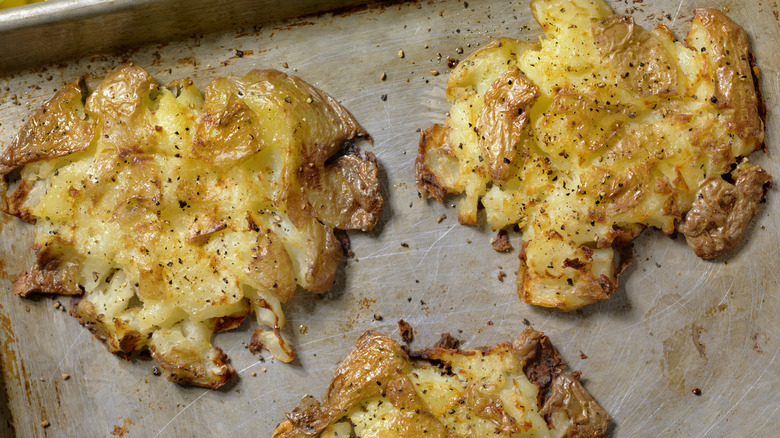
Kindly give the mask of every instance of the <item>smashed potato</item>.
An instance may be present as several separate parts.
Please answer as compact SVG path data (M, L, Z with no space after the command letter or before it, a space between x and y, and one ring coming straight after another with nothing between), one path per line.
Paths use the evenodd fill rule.
M494 230L517 227L523 232L517 292L527 303L570 310L608 298L617 289L619 273L632 261L631 241L646 227L655 227L670 235L679 230L698 256L708 259L721 256L739 242L773 178L745 157L764 146L764 108L759 88L758 75L744 30L718 10L697 9L685 41L677 41L665 24L647 32L632 17L614 14L603 0L533 0L531 10L546 34L537 44L503 37L461 61L448 78L446 95L452 104L446 124L436 124L422 132L416 164L417 189L422 197L433 197L441 202L449 194L464 194L459 205L459 222L474 225L480 203L484 208L487 222Z
M343 255L342 244L333 229L373 230L383 205L378 183L378 162L370 152L363 159L354 139L370 138L349 113L331 97L298 78L273 70L255 70L242 77L217 78L202 95L191 82L179 81L162 88L144 69L127 63L110 72L94 91L88 92L83 78L67 85L31 117L0 158L0 172L3 176L2 210L35 225L36 263L18 277L13 292L25 297L35 293L74 295L71 313L113 352L128 356L147 349L172 381L216 388L226 383L236 373L221 350L211 344L212 333L237 327L248 316L254 313L259 326L252 336L250 349L267 348L278 360L291 361L293 352L280 333L285 321L281 307L299 286L319 294L329 290Z
M362 335L336 372L322 403L307 395L274 432L273 438L336 437L480 437L490 436L523 437L599 437L605 434L610 418L581 384L578 372L567 372L567 367L546 336L527 327L514 341L474 350L458 350L458 341L446 334L433 348L409 353L396 342L386 336L370 331Z

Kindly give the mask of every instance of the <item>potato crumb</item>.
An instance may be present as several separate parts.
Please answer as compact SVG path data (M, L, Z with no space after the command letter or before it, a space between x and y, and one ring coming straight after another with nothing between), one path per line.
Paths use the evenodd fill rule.
M46 420L44 420L40 422L41 427L45 428L49 427L50 423Z
M70 377L70 375L65 373L64 373L60 375L63 380L68 380Z

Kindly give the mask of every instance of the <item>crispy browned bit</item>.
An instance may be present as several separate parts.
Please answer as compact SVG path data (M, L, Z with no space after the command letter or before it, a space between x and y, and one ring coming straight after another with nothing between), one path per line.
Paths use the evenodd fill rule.
M405 248L408 248L409 246L410 245L406 242L401 242L401 244L400 245Z
M492 320L488 320L490 321L487 321L487 325L490 326L492 326L494 324Z
M282 65L283 68L288 68L288 64L287 62L283 62Z
M398 321L398 325L400 332L400 336L404 343L408 344L412 342L414 337L413 329L409 323L402 319Z
M700 396L702 393L701 389L697 387L692 389L692 393L697 396Z
M160 376L161 374L161 373L158 367L156 366L155 365L152 369L152 374L156 376Z
M299 332L302 334L306 334L308 331L308 327L305 325L301 325L299 328Z
M386 72L382 72L381 76L380 77L381 80L384 81L387 79L387 75Z
M500 252L507 252L513 249L513 248L509 240L508 234L505 230L501 229L494 238L491 239L491 243L494 250Z
M440 75L439 74L438 70L432 69L434 70L430 70L431 75L436 76Z
M462 54L464 51L462 47L458 47L457 49L456 47L456 53L458 54Z
M64 374L61 374L61 378L64 380L68 380L70 377L70 375L66 373L62 373Z
M433 348L454 349L458 349L461 341L454 337L449 333L443 333L438 341L435 343Z
M583 350L579 350L580 358L584 360L588 358L588 356L583 352L581 351Z
M45 420L44 420L40 422L41 427L46 428L50 426L50 425L49 421Z
M503 271L499 271L499 272L497 276L498 281L503 282L505 277L506 277L506 273Z
M481 208L492 229L515 227L524 236L517 275L519 296L527 303L570 310L608 298L616 290L619 276L631 260L631 242L646 227L655 227L670 235L678 229L701 258L719 257L739 240L765 196L772 178L764 171L746 164L746 155L763 148L766 109L762 101L757 67L745 31L718 10L696 9L686 40L678 43L670 29L661 23L652 31L642 29L631 17L616 15L604 4L590 11L586 26L572 24L569 7L556 18L534 12L548 37L543 45L502 37L457 65L448 78L446 96L452 107L446 123L423 130L415 170L421 198L432 196L441 202L447 194L463 193L458 215L460 224L474 224ZM599 61L584 82L564 66L575 51L560 48L590 44ZM704 67L695 73L697 83L706 84L706 90L692 96L681 76L691 56ZM657 119L665 119L678 141L672 152L664 136L656 136ZM586 42L560 30L574 27L593 38ZM517 62L518 57L541 60L541 64ZM575 207L564 197L575 194L578 199ZM639 148L652 151L647 156L635 153ZM688 161L689 154L696 156L694 166ZM676 44L683 51L667 50Z
M440 223L447 218L446 213L445 215L441 215L436 218L436 222L439 223Z
M569 372L545 334L526 328L515 341L472 350L459 350L459 341L446 332L432 348L414 352L385 336L370 330L362 335L336 372L322 402L307 395L274 432L273 438L291 438L305 436L319 436L322 431L337 422L349 423L346 413L366 400L380 396L385 397L392 415L399 413L397 422L379 427L378 431L410 431L402 436L423 436L416 431L427 431L426 435L441 437L457 436L453 427L462 422L469 426L473 420L493 422L497 434L510 435L538 430L513 410L507 410L504 403L518 403L520 398L508 399L499 395L505 375L501 372L498 383L490 375L499 369L509 372L511 380L523 380L524 384L516 386L518 396L532 403L558 437L562 432L573 438L597 438L605 434L610 418L581 384L579 372ZM432 371L432 375L423 379L452 378L451 393L434 395L423 385L412 384L410 376L418 377L418 371ZM563 429L554 425L552 417L565 418ZM462 412L450 421L440 421L442 417L455 415L456 409ZM536 388L527 394L518 388L526 388L529 383ZM440 408L445 411L440 414L432 414ZM355 435L353 429L345 434ZM485 368L484 363L492 364Z
M377 313L376 312L373 316L376 321L380 321L383 320L383 316L381 314Z
M255 372L251 372L251 376L254 377L258 374Z

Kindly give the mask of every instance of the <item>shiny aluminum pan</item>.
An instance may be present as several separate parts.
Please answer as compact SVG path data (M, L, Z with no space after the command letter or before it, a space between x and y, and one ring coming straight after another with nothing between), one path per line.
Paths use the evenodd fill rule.
M70 59L86 54L136 46L150 42L166 42L204 33L259 24L328 11L363 3L367 0L323 0L301 1L277 0L234 0L230 1L198 0L49 0L44 2L0 11L0 70L10 70L33 65Z
M454 200L443 205L417 199L412 170L421 128L443 121L448 110L444 97L448 56L457 59L503 35L534 41L542 32L529 13L529 0L468 0L468 8L461 1L432 0L270 23L259 29L233 29L175 42L149 44L115 56L86 56L0 76L0 141L7 144L26 118L60 86L88 71L98 76L127 58L146 68L162 83L189 76L200 88L217 76L244 73L253 68L277 68L302 77L341 101L374 138L374 146L363 146L377 155L387 204L376 234L351 233L357 260L346 260L331 291L319 299L301 290L286 308L288 324L285 330L298 355L292 364L277 363L266 352L256 356L246 350L253 323L215 337L239 373L236 382L219 391L180 387L152 374L154 362L127 362L107 353L102 345L48 298L24 300L9 293L14 276L32 263L30 227L4 217L0 234L0 353L10 421L0 421L0 432L9 423L18 436L107 436L114 431L128 437L228 436L266 437L306 393L321 398L337 365L365 329L376 329L398 338L397 320L403 318L417 330L413 347L431 346L442 332L451 332L471 348L511 340L524 328L523 318L548 335L569 364L582 371L585 386L614 418L613 437L673 437L776 436L780 426L780 276L776 270L780 243L780 190L773 188L741 245L723 260L705 261L696 258L682 239L673 240L649 229L635 242L636 261L622 276L622 285L611 299L568 314L521 304L513 284L518 250L502 255L490 249L491 231L484 225L458 226ZM769 153L756 153L750 158L780 179L779 147L780 65L778 9L774 2L734 0L607 0L617 12L630 12L646 27L662 21L683 37L695 7L721 7L748 31L761 70L764 96L769 109L766 139ZM110 38L109 34L95 33L89 39ZM512 243L517 249L519 236L512 234ZM317 4L301 0L296 5Z

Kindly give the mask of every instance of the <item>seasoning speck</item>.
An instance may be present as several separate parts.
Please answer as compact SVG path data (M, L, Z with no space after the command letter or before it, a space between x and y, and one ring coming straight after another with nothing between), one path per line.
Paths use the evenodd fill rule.
M692 391L693 394L697 396L699 396L703 393L702 392L700 388L693 388Z

